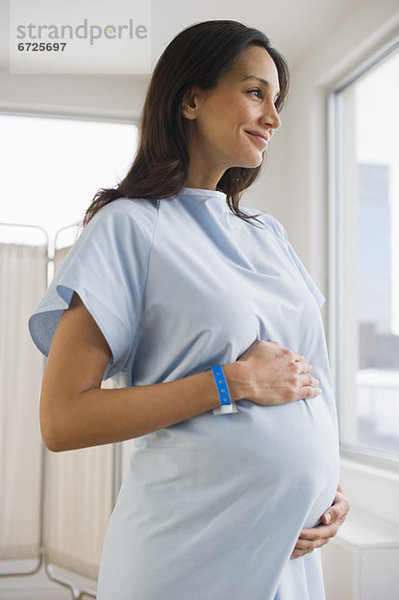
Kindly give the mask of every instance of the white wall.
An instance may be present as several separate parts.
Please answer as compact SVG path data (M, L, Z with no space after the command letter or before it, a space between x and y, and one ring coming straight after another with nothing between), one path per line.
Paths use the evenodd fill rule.
M105 77L90 75L81 76L67 75L12 75L3 71L0 74L0 111L42 112L47 113L120 118L125 119L134 119L139 116L143 103L149 79L142 76L131 77L123 76L109 76Z

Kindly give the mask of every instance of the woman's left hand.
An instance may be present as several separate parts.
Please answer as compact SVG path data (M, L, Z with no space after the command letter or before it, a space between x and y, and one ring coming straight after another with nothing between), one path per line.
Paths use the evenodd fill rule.
M322 516L322 524L312 528L303 528L290 558L296 558L312 552L315 548L319 548L328 543L331 538L335 536L339 528L345 520L350 508L349 502L339 484L333 504L326 511Z

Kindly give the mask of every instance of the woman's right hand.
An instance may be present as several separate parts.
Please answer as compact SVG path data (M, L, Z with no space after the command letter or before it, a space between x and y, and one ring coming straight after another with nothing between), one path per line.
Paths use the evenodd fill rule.
M309 399L317 396L322 392L318 387L319 381L310 374L312 367L305 361L304 357L274 342L268 342L261 340L256 340L239 358L236 362L225 366L230 368L227 374L229 387L236 386L242 390L246 389L245 394L246 399L261 405L275 405L287 403L302 399Z

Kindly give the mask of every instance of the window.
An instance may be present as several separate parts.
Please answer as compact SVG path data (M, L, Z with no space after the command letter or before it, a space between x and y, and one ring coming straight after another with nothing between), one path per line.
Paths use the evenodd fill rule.
M390 44L330 95L330 296L330 352L336 380L336 390L339 408L341 442L344 448L399 461L399 154L398 150L399 128L399 57L398 44Z
M137 143L137 128L134 124L128 123L82 120L78 119L11 115L0 115L0 128L2 132L0 148L0 168L2 183L2 203L0 220L4 223L24 224L40 226L46 230L51 243L58 229L81 221L95 193L102 187L113 187L126 173L135 154ZM2 238L17 235L8 228L1 232ZM29 237L29 228L24 228L24 235Z

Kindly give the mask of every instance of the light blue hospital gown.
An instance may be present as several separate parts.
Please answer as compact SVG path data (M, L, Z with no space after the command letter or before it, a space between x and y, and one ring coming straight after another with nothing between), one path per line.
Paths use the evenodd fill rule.
M100 210L79 237L30 320L30 332L39 349L47 355L57 322L76 290L103 333L113 354L103 378L119 374L124 385L143 385L170 381L234 361L257 339L274 341L303 355L310 363L324 393L313 399L266 407L241 399L236 414L215 416L213 410L139 438L106 533L98 585L98 600L323 600L324 592L319 550L298 559L289 558L302 528L315 526L334 498L338 482L338 448L336 414L320 307L324 299L288 242L284 229L276 219L261 213L262 226L247 223L230 212L224 192L186 188L174 198L155 201L139 199L117 199ZM255 209L242 209L254 215Z

